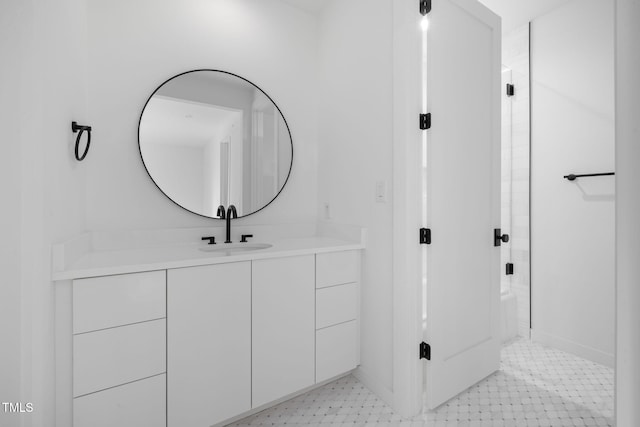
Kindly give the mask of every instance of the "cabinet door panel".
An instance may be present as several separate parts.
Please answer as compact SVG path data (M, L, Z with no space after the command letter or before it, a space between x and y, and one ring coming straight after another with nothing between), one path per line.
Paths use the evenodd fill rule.
M156 376L74 399L73 427L162 427L166 425L166 396L165 392L166 378L164 374Z
M314 255L254 261L252 265L252 370L253 374L252 405L255 408L314 384L315 380L314 366L315 344L315 262Z
M344 284L359 281L359 270L360 266L359 261L360 251L343 251L341 252L322 253L317 255L316 282L316 286L319 288Z
M165 317L166 300L165 285L166 287L165 271L157 271L73 280L73 333L76 334L157 319Z
M344 373L355 368L358 364L357 357L357 342L358 338L356 320L323 329L317 331L316 338L317 351L316 358L316 370L317 382L323 381Z
M316 292L316 330L355 319L357 316L358 299L357 286L355 282L350 284L335 286L319 289Z
M155 321L147 322L77 335L73 339L73 396L77 397L90 393L160 374L166 372L166 339L165 318Z
M251 409L251 262L242 262L172 270L168 271L168 358L167 362L168 382L168 427L200 427L212 425Z

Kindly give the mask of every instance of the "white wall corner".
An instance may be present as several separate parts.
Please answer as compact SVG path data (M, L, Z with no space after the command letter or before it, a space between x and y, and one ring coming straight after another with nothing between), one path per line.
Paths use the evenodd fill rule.
M61 272L65 270L76 261L91 250L92 246L92 237L91 233L83 233L63 242L51 244L52 273Z
M367 228L357 225L345 224L339 223L329 220L320 220L317 222L316 233L319 237L326 237L339 239L359 243L366 247L367 233Z
M368 374L366 370L360 366L355 370L354 369L353 374L363 385L380 398L388 405L393 408L394 399L392 390L391 390L386 387L372 375Z

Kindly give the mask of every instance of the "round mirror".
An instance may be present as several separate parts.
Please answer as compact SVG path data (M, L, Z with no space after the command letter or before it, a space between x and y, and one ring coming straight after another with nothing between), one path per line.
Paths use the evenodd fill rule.
M293 156L293 146L289 128L280 110L266 93L249 81L232 73L214 70L196 70L180 74L168 80L155 90L146 103L140 118L138 134L140 152L146 170L159 189L176 204L189 211L207 217L215 218L220 204L226 209L231 205L235 206L239 217L257 212L273 201L282 190L290 174Z

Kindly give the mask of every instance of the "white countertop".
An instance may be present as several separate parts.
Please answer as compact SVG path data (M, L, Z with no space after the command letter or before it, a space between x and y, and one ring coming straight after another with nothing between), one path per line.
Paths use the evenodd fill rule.
M340 251L364 249L364 244L359 242L352 242L326 237L304 237L300 238L289 238L266 242L254 241L250 243L270 243L272 247L253 251L228 254L221 252L205 252L198 249L209 246L205 243L172 245L125 249L96 251L88 251L80 255L66 266L52 272L52 281L56 281L139 272L169 269L272 258ZM216 245L222 247L225 243L220 243Z

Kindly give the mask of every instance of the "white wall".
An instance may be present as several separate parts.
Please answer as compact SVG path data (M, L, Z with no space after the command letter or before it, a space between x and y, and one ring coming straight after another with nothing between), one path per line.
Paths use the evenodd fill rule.
M322 15L320 47L321 69L319 132L319 206L318 215L324 219L324 202L330 205L331 221L364 226L368 228L368 243L363 265L361 362L360 375L380 396L388 396L392 386L392 306L393 302L392 273L392 152L392 65L392 0L352 0L348 1L332 1ZM387 182L387 203L376 203L374 198L376 181Z
M50 280L51 264L51 244L85 230L85 202L84 191L88 167L87 162L94 154L92 149L83 163L78 163L73 156L75 136L70 129L71 120L75 120L82 124L91 124L86 111L86 9L84 0L65 0L60 2L34 1L36 44L32 53L35 70L34 97L31 105L34 123L26 111L23 116L33 128L32 134L28 134L23 142L22 175L23 182L22 249L23 291L23 325L29 325L32 343L29 349L23 346L23 356L31 360L30 384L23 399L33 400L34 405L33 426L48 426L52 424L55 403L54 346L54 288ZM29 336L29 331L24 331L23 337Z
M198 217L176 206L157 190L145 171L138 152L137 129L140 112L148 96L167 78L184 71L203 68L221 69L241 75L256 84L273 98L290 124L295 148L292 177L278 199L266 209L238 222L242 224L284 223L314 221L316 217L317 59L317 20L309 14L276 0L190 0L178 2L162 2L146 0L132 2L123 0L110 1L88 0L89 48L88 68L90 117L95 127L95 145L89 164L87 188L87 226L93 230L134 229L214 225L223 226L221 222Z
M614 221L615 179L611 177L585 178L570 183L562 175L614 171L614 113L613 0L575 0L562 7L533 21L531 29L532 127L531 169L532 319L532 335L534 339L607 365L613 365L614 343L614 260L615 238Z
M516 1L512 0L478 0L497 14L502 17L502 30L505 35L515 30L519 27L527 24L537 17L545 14L572 0L538 0L534 1L520 0Z
M85 230L84 199L85 164L77 163L73 157L73 136L71 130L71 120L86 124L86 20L83 0L65 0L54 3L35 0L30 2L12 1L2 3L2 40L8 43L2 44L3 62L1 115L8 123L2 123L2 168L8 197L14 202L2 209L3 220L7 219L12 230L2 235L2 249L7 251L13 266L2 270L9 281L2 289L7 289L11 310L2 310L2 326L12 325L6 354L9 362L0 366L3 378L7 372L8 385L13 389L10 398L33 403L34 413L12 417L0 412L0 425L49 426L53 424L55 397L54 352L54 288L50 281L50 243ZM19 377L20 391L16 398L15 385ZM15 330L20 332L20 343L16 342Z
M31 42L28 38L34 20L15 19L19 16L30 16L29 5L19 0L0 3L0 51L5 59L0 70L0 193L2 197L2 209L0 209L0 269L2 276L0 283L0 340L0 402L19 402L21 397L21 283L20 258L21 238L20 234L21 194L20 166L21 150L21 132L20 125L26 122L20 117L24 106L21 95L24 84L22 80L23 70L29 66L28 50L23 49ZM7 427L19 426L19 417L6 415L0 408L0 424Z
M640 425L640 360L640 311L637 306L640 301L640 228L637 223L640 216L640 192L638 187L640 183L640 109L640 84L637 79L640 73L640 3L636 0L616 0L616 158L617 176L616 185L617 199L616 212L617 228L616 233L617 243L617 315L616 370L616 426L621 427L631 427Z

